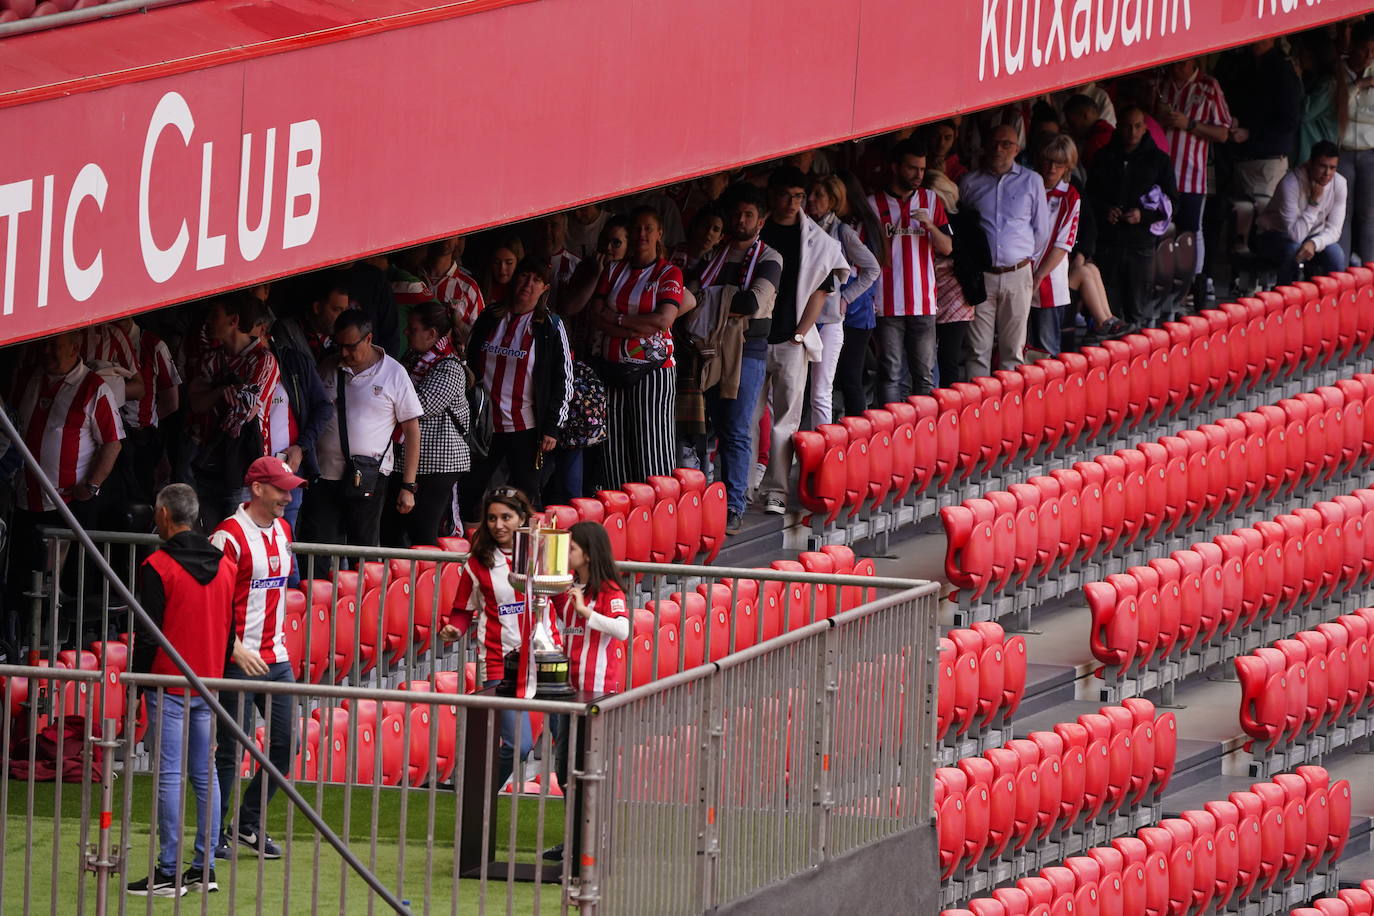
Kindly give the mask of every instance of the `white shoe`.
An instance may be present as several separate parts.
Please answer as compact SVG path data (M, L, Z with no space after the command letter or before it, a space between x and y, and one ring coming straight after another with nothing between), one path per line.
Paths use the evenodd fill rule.
M763 507L763 511L768 514L783 515L786 511L786 502L782 497L774 495L766 498Z

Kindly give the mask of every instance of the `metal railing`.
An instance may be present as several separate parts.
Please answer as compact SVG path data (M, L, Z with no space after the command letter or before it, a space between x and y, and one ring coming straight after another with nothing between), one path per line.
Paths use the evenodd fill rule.
M599 701L594 708L583 776L601 787L592 816L597 830L592 872L581 887L607 914L695 914L742 898L865 845L932 822L937 585L929 582L804 627L720 660Z
M456 574L464 553L303 544L294 545L306 587L320 590L292 652L299 652L299 684L253 683L252 690L292 704L291 777L303 796L398 901L413 900L414 912L468 911L519 912L686 912L736 898L898 831L929 822L934 744L935 584L869 576L838 576L796 571L622 563L639 630L626 659L629 691L586 707L470 695L483 681L473 640L445 645L434 638L446 610L443 576ZM149 788L160 748L138 712L141 692L164 690L178 679L111 672L136 642L98 644L96 658L58 653L61 640L97 621L102 633L118 629L103 595L86 595L87 555L62 548L71 531L51 529L52 579L36 581L33 606L36 662L99 667L93 672L25 668L31 677L89 679L94 715L118 717L105 736L123 775L108 870L127 880L152 871L155 851L138 845L157 818ZM220 861L215 907L232 900L230 911L372 911L376 892L345 872L291 806L267 806L266 832L281 840L284 862ZM500 714L535 716L537 738L528 759L516 752L510 783L497 777ZM154 536L92 531L91 537L130 583L140 556L158 543ZM549 714L570 716L568 784L554 777ZM566 865L543 866L539 853L560 840L567 845ZM237 812L247 770L238 770L224 806ZM75 563L76 594L59 595L65 563ZM272 751L272 717L264 715L257 744ZM221 693L230 714L242 718L242 693ZM354 573L325 579L313 574L350 563ZM673 634L699 632L700 642L690 646ZM223 692L243 682L210 681Z

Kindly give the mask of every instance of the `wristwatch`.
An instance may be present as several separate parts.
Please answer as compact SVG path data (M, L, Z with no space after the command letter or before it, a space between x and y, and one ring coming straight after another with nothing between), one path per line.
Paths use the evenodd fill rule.
M101 488L100 484L89 482L84 483L92 497L99 495Z
M400 485L401 489L412 493L415 493L417 489L417 483L412 481L413 482L402 482Z
M792 341L797 344L803 344L805 340L805 336L799 333L795 333L792 337Z

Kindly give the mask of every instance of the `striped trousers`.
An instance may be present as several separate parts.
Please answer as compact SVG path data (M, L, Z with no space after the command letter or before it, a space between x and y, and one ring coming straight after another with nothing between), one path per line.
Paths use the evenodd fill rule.
M642 482L655 475L671 476L676 464L676 368L658 368L650 371L641 381L629 388L608 387L608 438L605 448L605 484L617 488L627 482Z

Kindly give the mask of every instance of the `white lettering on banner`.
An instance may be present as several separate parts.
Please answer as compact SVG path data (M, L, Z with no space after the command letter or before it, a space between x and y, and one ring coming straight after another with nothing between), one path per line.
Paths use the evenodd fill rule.
M276 128L269 128L266 132L263 178L262 200L259 225L251 228L247 225L249 180L252 146L252 133L243 134L242 143L238 208L238 243L241 256L248 262L254 261L262 252L265 246L270 225L270 201L273 185L273 170L270 165L275 161Z
M145 268L150 278L156 283L164 283L172 277L180 266L189 242L189 232L183 218L173 243L167 248L159 248L152 235L150 202L153 155L159 137L167 127L177 127L183 141L189 146L195 122L185 99L177 92L168 92L159 101L154 110L146 136L141 164L139 192L139 237Z
M30 210L32 206L33 179L26 180L0 185L0 217L6 221L6 248L5 265L6 273L3 297L3 314L8 315L13 313L15 266L17 258L18 227L19 215Z
M1029 66L1040 67L1113 50L1118 40L1124 48L1156 36L1163 37L1192 29L1191 0L1072 0L1066 23L1065 7L1067 0L1005 0L982 0L983 15L979 43L979 80L1014 75ZM1258 0L1272 4L1296 5L1299 0ZM1303 0L1310 5L1321 0ZM1158 11L1158 28L1154 27Z
M54 175L46 175L43 179L43 203L41 219L41 232L37 299L36 306L43 309L48 303L49 291L49 277L51 262L51 245Z
M1258 6L1257 15L1261 18L1267 15L1280 15L1294 12L1300 5L1299 0L1258 0ZM1303 0L1302 5L1309 8L1320 4L1322 0Z
M321 128L316 120L294 122L289 129L286 186L282 248L287 249L308 243L313 236L317 224L320 201L319 169L322 151ZM295 214L295 203L302 197L309 197L308 209L302 214ZM310 158L303 166L299 161L302 152L310 152Z
M208 141L203 144L200 195L199 226L197 240L197 252L196 269L200 270L223 265L225 261L225 235L208 236L210 211L211 179L213 172L213 142Z
M77 175L67 202L63 234L63 262L64 276L69 293L75 301L82 302L90 298L95 292L103 278L103 253L98 250L90 264L83 268L77 264L75 255L74 230L81 203L88 197L94 201L98 209L103 211L108 187L108 182L102 169L96 163L87 163Z

